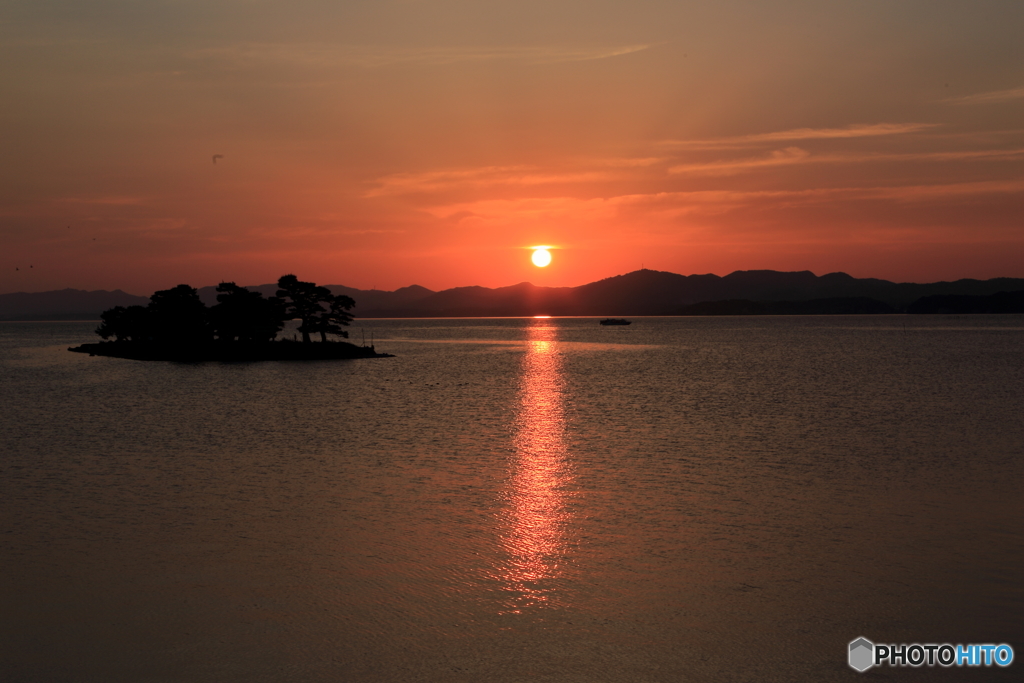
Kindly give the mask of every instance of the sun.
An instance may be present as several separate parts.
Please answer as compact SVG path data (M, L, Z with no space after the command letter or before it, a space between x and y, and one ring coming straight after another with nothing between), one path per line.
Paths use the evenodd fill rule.
M531 259L534 265L538 267L546 267L551 263L552 257L550 251L545 247L535 247Z

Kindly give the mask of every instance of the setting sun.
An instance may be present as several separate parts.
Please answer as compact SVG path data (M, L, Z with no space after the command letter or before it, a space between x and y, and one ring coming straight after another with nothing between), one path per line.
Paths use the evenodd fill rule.
M533 253L531 258L534 265L538 267L546 267L551 263L552 257L547 248L540 247L542 248L536 248Z

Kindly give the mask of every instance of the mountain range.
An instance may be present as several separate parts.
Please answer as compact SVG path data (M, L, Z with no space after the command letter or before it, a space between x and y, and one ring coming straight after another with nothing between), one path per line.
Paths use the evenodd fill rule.
M490 317L547 315L624 316L794 312L851 312L916 311L912 304L926 297L977 297L1024 290L1024 279L1000 278L985 280L966 279L926 284L892 282L878 279L860 279L841 272L818 276L811 272L737 271L728 275L684 275L645 269L575 287L541 287L526 283L500 288L459 287L436 292L414 284L394 291L356 289L340 285L327 285L334 294L345 294L356 300L356 317ZM0 320L96 320L102 311L115 306L146 305L149 298L118 291L87 291L69 289L37 293L0 294ZM208 306L216 303L215 286L199 288L200 297ZM269 296L277 291L276 283L247 287ZM809 306L761 305L767 302L813 302L820 302ZM709 302L720 302L720 306L704 305ZM883 303L880 307L866 300Z

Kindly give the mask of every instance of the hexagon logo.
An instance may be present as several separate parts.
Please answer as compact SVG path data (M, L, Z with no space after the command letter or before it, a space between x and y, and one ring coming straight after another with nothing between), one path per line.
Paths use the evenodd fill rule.
M873 666L873 656L874 644L865 638L861 637L849 643L848 663L850 667L860 672L862 672Z

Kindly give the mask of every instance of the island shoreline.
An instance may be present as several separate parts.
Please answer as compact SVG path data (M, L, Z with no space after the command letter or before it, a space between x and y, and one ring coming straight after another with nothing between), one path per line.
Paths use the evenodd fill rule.
M358 346L345 342L334 341L305 343L284 340L255 344L221 343L216 342L192 346L171 346L119 341L88 343L75 347L68 347L68 351L98 356L145 361L198 362L249 362L274 361L347 360L367 358L390 358L392 354L378 353L373 346Z

